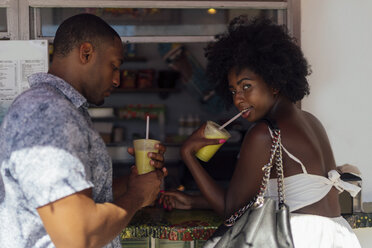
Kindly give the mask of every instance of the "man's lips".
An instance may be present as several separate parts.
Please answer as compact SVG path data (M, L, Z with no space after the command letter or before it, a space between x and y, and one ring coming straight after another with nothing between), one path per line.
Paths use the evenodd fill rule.
M113 88L110 88L110 89L104 92L104 97L106 97L110 96L112 91L113 91Z

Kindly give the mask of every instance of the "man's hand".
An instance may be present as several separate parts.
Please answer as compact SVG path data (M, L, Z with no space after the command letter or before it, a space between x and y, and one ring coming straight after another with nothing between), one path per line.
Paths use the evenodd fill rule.
M134 201L139 201L142 208L143 207L147 206L155 201L159 193L161 184L164 177L167 173L165 166L160 170L156 170L145 174L139 175L138 174L136 166L132 166L128 184L128 192L122 197L128 197L133 198Z
M166 151L166 147L162 144L160 143L155 145L155 149L158 149L158 153L150 152L148 154L149 158L151 158L150 164L156 168L157 169L162 170L166 177L167 173L167 171L164 167L164 154ZM133 147L129 147L127 150L130 155L134 156L134 149Z

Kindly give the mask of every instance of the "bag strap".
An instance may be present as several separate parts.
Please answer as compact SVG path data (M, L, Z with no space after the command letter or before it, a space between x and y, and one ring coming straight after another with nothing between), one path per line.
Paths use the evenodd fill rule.
M277 179L278 189L278 198L279 200L278 205L280 210L285 203L284 192L284 177L283 170L282 155L281 134L280 130L276 125L269 121L269 128L272 133L272 142L269 162L262 167L264 174L258 194L246 205L241 208L228 218L224 221L224 225L229 226L234 225L237 220L245 213L247 209L251 208L257 208L261 207L264 203L264 196L268 183L270 179L271 168L275 165L278 177Z

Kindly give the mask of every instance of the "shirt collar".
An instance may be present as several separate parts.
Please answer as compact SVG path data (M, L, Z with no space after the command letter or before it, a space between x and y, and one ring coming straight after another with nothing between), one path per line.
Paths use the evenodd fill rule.
M82 95L74 88L68 83L64 80L54 75L47 73L42 73L44 72L40 73L36 73L29 76L28 79L30 86L30 87L34 87L42 83L46 83L62 92L66 97L68 99L78 108L82 107L87 108L89 104L88 103L85 97Z

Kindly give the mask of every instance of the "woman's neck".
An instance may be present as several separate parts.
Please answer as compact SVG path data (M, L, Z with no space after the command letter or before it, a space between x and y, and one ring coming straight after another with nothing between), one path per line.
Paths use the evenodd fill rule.
M294 103L293 103L287 98L280 95L278 95L278 96L270 110L268 112L265 116L266 119L269 119L276 120L294 111L296 107Z

